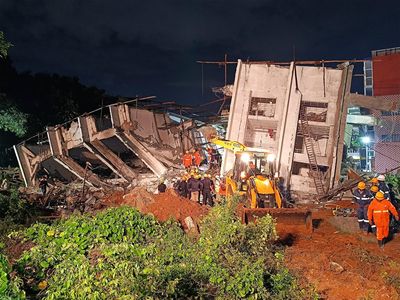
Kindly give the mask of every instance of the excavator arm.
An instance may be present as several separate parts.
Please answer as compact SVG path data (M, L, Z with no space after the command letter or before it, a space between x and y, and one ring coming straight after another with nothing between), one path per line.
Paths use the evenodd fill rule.
M214 138L209 141L214 144L230 150L234 152L245 152L247 148L247 147L240 143L236 141L225 140L223 139L218 138Z

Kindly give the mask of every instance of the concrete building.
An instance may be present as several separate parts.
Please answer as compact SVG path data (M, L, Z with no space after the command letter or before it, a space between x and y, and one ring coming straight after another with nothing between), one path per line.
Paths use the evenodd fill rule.
M277 65L259 62L244 62L238 60L234 84L232 90L232 97L226 139L238 141L248 147L263 148L276 155L275 166L286 190L290 191L292 198L300 200L307 200L309 196L323 193L338 183L343 150L344 130L345 126L353 66L348 63L344 63L335 68L311 66L292 63L288 65ZM225 173L232 169L235 161L235 155L229 151L225 151L222 164L221 173Z
M122 184L129 184L142 173L153 174L158 177L166 175L169 169L181 169L181 154L195 146L194 132L196 132L194 121L189 119L178 122L174 122L167 113L152 109L143 109L137 101L128 103L119 103L102 108L74 119L65 124L49 127L41 134L14 146L15 152L24 181L26 186L36 186L40 172L44 172L59 180L67 182L77 179L81 180L85 179L88 185L99 187L107 187L109 178L119 179ZM85 166L90 163L91 169ZM178 119L175 114L174 119Z
M376 97L379 101L381 109L372 110L372 113L378 121L374 128L375 134L373 141L372 148L376 151L370 151L374 156L374 163L375 171L379 173L385 172L397 166L400 155L400 112L395 105L389 109L384 110L384 106L390 103L396 104L400 99L400 47L372 51L372 60L364 63L364 86L365 94Z

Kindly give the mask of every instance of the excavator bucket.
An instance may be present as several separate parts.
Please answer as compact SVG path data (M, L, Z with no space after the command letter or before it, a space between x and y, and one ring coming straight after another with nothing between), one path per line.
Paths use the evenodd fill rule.
M278 233L282 232L289 233L300 233L308 235L312 233L313 228L312 223L312 212L307 209L285 208L244 208L242 211L242 222L246 224L250 222L255 222L259 218L267 215L268 214L272 216L276 220Z

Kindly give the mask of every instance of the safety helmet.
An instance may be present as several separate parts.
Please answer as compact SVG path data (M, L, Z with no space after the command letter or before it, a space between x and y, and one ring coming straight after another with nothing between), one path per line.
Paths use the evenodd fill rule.
M378 183L378 179L375 177L371 179L370 182L374 184L377 184Z
M385 176L381 174L381 176L380 174L377 178L378 181L385 181Z
M365 182L361 182L363 181L359 182L357 186L359 188L357 189L364 190L366 186Z
M188 154L189 154L189 151L187 149L185 153Z
M380 191L378 191L375 196L376 199L379 200L383 200L385 198L383 193Z
M370 190L371 190L371 192L375 193L379 191L379 190L378 186L374 185L375 186L372 186Z

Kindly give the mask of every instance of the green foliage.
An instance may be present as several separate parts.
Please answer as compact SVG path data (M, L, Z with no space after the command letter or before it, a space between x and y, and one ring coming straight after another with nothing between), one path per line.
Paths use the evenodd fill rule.
M400 176L392 174L387 174L385 179L386 183L392 186L392 189L395 194L396 198L399 199L400 197Z
M37 224L27 229L22 235L37 245L22 255L18 262L18 271L26 284L41 297L48 299L137 299L164 298L209 298L232 299L244 298L255 299L298 299L306 293L299 288L296 280L282 265L282 254L273 250L273 243L276 238L274 223L270 216L262 217L254 224L245 227L235 216L233 210L225 206L218 206L212 209L201 225L201 235L196 238L185 235L177 223L169 222L160 225L152 216L143 216L136 209L125 207L110 209L94 216L74 216L51 225Z
M8 131L15 134L16 136L21 137L25 135L27 131L27 115L19 110L14 104L7 100L4 95L0 95L0 130Z
M19 300L26 299L24 291L20 289L22 281L18 278L10 278L10 275L11 269L5 256L0 253L0 299Z
M2 31L0 31L0 58L4 58L6 57L8 53L8 49L13 45L6 40Z
M4 221L8 221L16 223L24 223L30 211L30 206L25 200L21 198L17 189L14 187L9 189L9 191L0 194L0 218Z

